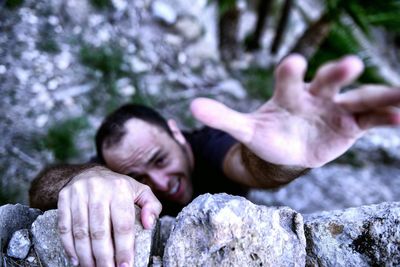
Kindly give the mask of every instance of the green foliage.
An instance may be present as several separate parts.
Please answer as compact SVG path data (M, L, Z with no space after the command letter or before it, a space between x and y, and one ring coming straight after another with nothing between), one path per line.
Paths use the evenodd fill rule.
M13 9L21 6L24 2L24 0L6 0L4 4L6 8Z
M48 39L43 39L39 42L37 44L37 48L42 51L47 52L51 54L55 54L60 52L60 48L55 40L50 38L46 38Z
M272 96L273 92L273 70L266 70L261 68L255 67L250 67L242 72L240 76L242 82L246 89L248 93L251 97L264 100L268 99Z
M83 64L92 69L96 71L100 71L105 79L115 79L123 75L124 71L122 70L123 58L123 54L122 50L118 47L111 45L105 46L95 47L91 45L83 45L80 52L80 59Z
M225 13L229 10L235 7L236 5L236 1L238 0L208 0L207 4L210 4L216 2L218 3L219 14L221 15Z
M359 158L355 152L351 150L350 150L338 158L333 161L333 162L337 164L350 165L355 168L361 168L365 166L365 164Z
M19 198L20 198L21 193L19 189L15 187L5 186L7 187L1 186L0 191L0 206L11 203L17 203Z
M335 23L332 28L331 32L319 48L316 54L310 59L309 64L308 70L306 75L306 79L310 79L315 76L317 68L328 61L334 60L338 58L348 54L355 54L361 49L357 41L351 33L351 29L343 27Z
M78 117L76 118L68 119L55 124L49 128L47 135L43 141L43 145L48 149L49 149L53 152L56 159L61 162L64 162L78 155L79 154L75 144L75 137L79 132L88 127L88 123L86 117Z
M53 54L59 53L61 49L55 39L56 34L52 25L48 23L45 23L40 29L39 34L40 38L36 44L37 48L42 51Z
M309 80L314 77L316 72L317 68L328 61L336 60L338 57L342 57L349 54L362 54L362 48L353 34L353 28L339 24L335 24L332 29L329 35L323 43L317 52L314 56L309 62L309 67L306 75L306 79ZM363 83L385 83L385 81L378 73L377 68L380 66L367 66L359 81Z
M112 2L109 0L90 0L91 5L98 9L104 9L112 7Z

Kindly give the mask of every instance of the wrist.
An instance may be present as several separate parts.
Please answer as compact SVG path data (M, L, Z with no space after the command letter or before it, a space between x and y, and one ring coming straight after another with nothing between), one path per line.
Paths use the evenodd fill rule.
M294 166L274 164L266 161L255 155L252 151L242 144L241 147L241 156L243 164L255 180L257 180L261 186L269 188L282 186L307 173L312 169L300 166Z

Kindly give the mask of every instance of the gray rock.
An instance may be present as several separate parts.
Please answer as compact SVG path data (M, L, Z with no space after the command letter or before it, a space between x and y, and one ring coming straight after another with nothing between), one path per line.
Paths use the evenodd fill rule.
M175 27L182 36L186 39L190 41L196 40L198 38L202 35L204 30L202 26L196 18L191 16L187 16L180 18L176 23Z
M34 246L43 265L50 267L56 266L63 267L72 266L67 257L63 248L58 234L57 225L57 210L52 210L46 212L35 221L32 226L32 231ZM140 209L136 209L136 219L135 228L136 232L135 241L135 267L143 267L148 266L152 244L152 241L154 230L144 230L140 222Z
M15 232L14 233L10 240L7 251L7 255L14 258L21 259L25 259L27 256L29 252L31 245L31 241L29 235L29 230L27 229L22 229Z
M164 253L165 246L172 230L176 220L174 217L168 216L164 216L158 220L158 234L156 238L156 240L154 240L155 244L155 248L152 256L155 256L162 257ZM156 261L157 263L159 260L153 257L153 264L154 266ZM155 262L154 259L156 260Z
M149 264L152 246L153 244L153 238L156 228L149 230L145 230L142 225L140 219L140 210L138 207L136 210L136 218L135 229L136 233L135 238L135 253L134 258L135 256L134 265L136 267L147 267Z
M160 256L152 256L151 262L149 266L152 267L160 267L164 266L162 264L162 260Z
M303 220L301 215L288 208L271 208L255 205L243 198L222 194L212 195L206 194L197 198L178 215L176 223L167 242L163 259L163 266L289 266L305 266L305 240L303 228Z
M57 210L49 210L51 211L46 211L43 215L39 216L33 224L31 229L33 240L33 244L43 266L51 267L53 266L66 267L73 266L69 261L62 246L61 241L58 234L57 223Z
M30 228L31 223L42 213L40 210L30 208L26 206L18 204L14 205L8 204L0 207L0 230L1 250L3 250L5 246L9 241L13 233L18 230L26 228Z
M313 214L305 217L305 230L307 241L307 266L400 266L400 203L382 203L382 204L329 212L324 212L317 214Z
M174 24L177 20L177 14L173 7L166 2L165 1L157 0L152 3L151 9L153 16L159 19L165 23L170 25Z
M389 165L376 163L361 167L332 163L321 168L315 169L308 174L277 190L252 190L248 196L251 201L256 204L272 206L288 206L303 214L342 209L359 206L376 204L387 201L399 201L400 191L400 164L395 164Z

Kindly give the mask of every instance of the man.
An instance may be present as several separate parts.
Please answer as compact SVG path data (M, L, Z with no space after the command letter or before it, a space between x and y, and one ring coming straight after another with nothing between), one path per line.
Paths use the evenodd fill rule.
M134 226L134 202L142 208L141 219L144 226L149 229L161 212L161 206L154 194L164 203L173 202L182 205L188 204L200 190L211 190L220 183L233 191L240 191L241 186L269 188L287 184L310 168L319 167L343 154L367 129L375 126L400 124L400 112L394 107L400 103L400 90L381 86L364 86L348 92L339 94L340 89L352 83L364 69L362 63L357 57L349 56L321 67L312 82L307 84L303 81L307 63L300 55L292 55L283 60L277 68L274 96L257 110L247 114L239 113L213 100L201 98L195 99L191 105L191 111L196 118L211 128L204 130L211 140L206 141L206 154L201 156L202 147L196 148L190 136L181 132L172 119L166 122L156 116L143 114L132 116L129 111L117 112L105 120L96 137L98 156L106 166L93 165L67 166L55 168L41 174L34 182L31 189L31 202L33 206L52 207L58 198L59 230L62 242L73 263L83 266L133 266ZM197 165L206 160L210 171L220 175L215 181L204 178L205 172L198 175Z

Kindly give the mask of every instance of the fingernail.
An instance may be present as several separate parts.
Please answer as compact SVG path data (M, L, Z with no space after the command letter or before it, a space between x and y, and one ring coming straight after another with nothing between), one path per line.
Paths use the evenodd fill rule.
M150 228L153 228L154 226L155 220L155 216L153 215L151 215L149 219Z
M129 267L128 263L124 262L125 263L122 263L118 266L121 267Z
M78 266L79 264L79 263L77 259L73 257L71 257L70 260L73 266Z

